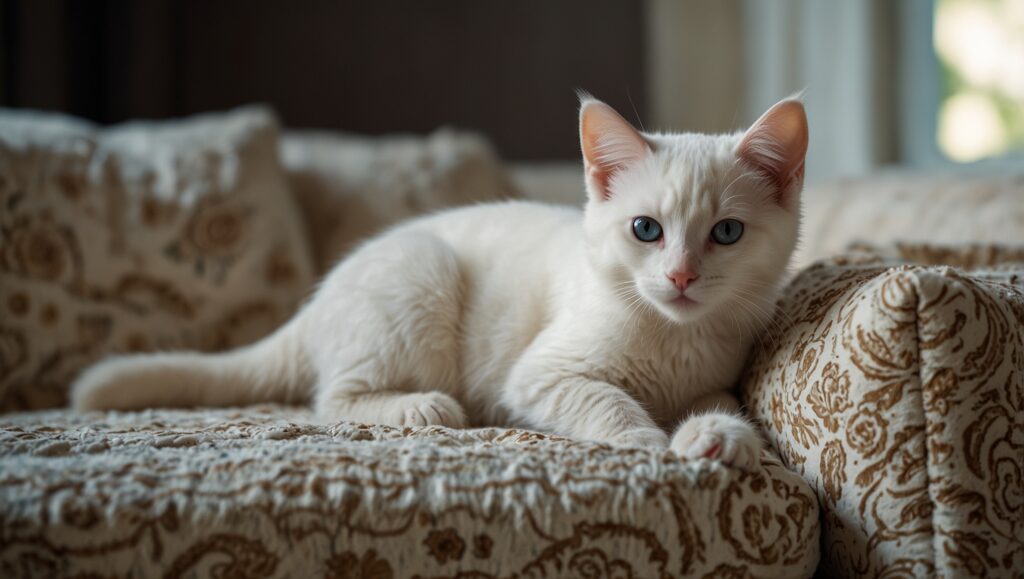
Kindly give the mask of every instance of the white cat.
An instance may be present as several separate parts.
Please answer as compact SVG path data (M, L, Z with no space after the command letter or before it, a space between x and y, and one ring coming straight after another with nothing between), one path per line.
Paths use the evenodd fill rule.
M808 136L804 106L790 98L775 105L745 133L722 136L641 134L606 104L584 95L579 116L588 200L585 211L530 202L509 202L449 210L403 223L360 247L329 273L314 297L286 326L256 344L224 354L166 353L111 358L84 372L72 389L72 404L79 410L311 401L324 418L408 426L512 425L615 444L671 448L686 458L709 457L748 469L759 464L760 439L752 426L738 415L738 402L730 395L753 340L772 311L777 287L797 240L800 195ZM671 439L665 433L680 424Z

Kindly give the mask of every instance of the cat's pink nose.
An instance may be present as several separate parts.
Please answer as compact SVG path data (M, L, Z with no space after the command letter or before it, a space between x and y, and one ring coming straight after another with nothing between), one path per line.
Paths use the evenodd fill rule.
M697 280L699 276L694 272L682 270L678 270L669 273L668 277L680 291L685 291L690 284Z

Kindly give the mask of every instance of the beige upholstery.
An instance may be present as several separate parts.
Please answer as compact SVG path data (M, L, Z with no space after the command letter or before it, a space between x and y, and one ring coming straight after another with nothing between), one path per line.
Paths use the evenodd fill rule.
M979 247L957 248L904 244L894 249L870 249L814 263L800 273L784 292L778 325L756 354L744 381L746 402L788 467L803 475L814 486L823 510L822 573L831 577L1019 576L1024 564L1024 248Z
M1024 168L1018 166L968 170L940 169L928 172L891 170L872 177L842 179L808 185L803 197L804 213L803 235L795 259L796 267L802 267L814 260L838 254L854 241L881 244L900 241L951 244L973 243L1024 244Z
M390 225L420 214L453 206L516 197L518 193L487 141L475 134L442 129L424 138L409 135L372 138L353 135L312 131L287 132L281 142L281 154L291 188L306 218L318 273L326 272L354 244Z
M85 366L112 352L184 348L210 350L240 345L258 339L290 316L315 279L301 221L277 158L277 121L267 109L251 108L161 123L131 123L105 130L58 115L0 109L0 295L0 409L63 406L69 381Z
M766 454L764 467L749 475L708 461L684 462L665 450L613 448L513 430L399 429L343 423L319 426L307 412L267 407L238 410L92 414L82 417L60 412L0 416L0 577L154 577L302 577L394 579L416 577L517 578L570 577L808 577L818 557L818 506L806 482Z

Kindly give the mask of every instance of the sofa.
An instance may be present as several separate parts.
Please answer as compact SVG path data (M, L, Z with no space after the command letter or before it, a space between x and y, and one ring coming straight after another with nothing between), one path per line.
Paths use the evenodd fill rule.
M872 176L811 183L803 194L803 233L775 320L757 343L740 386L741 399L784 464L812 485L822 513L820 577L1024 577L1024 169L1019 165L991 165L962 169L886 170ZM565 203L579 198L577 167L527 166L512 170L535 196L552 191Z
M289 317L325 271L359 239L410 215L468 202L515 197L579 203L582 179L577 164L505 166L480 136L446 129L430 135L369 138L343 134L282 131L271 110L253 107L177 121L137 122L106 129L52 114L0 110L0 490L0 577L293 577L383 578L665 577L952 576L1017 576L1024 567L1024 279L1024 171L941 177L897 174L808 188L805 243L774 320L753 353L738 391L768 440L759 469L748 473L707 460L687 461L663 450L617 447L514 429L405 428L326 421L304 408L276 406L74 414L64 409L68 383L78 370L107 353L175 348L218 350L252 342Z

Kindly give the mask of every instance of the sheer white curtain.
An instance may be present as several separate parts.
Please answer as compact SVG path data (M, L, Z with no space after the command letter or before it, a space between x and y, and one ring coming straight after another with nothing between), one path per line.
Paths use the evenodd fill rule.
M934 139L939 86L931 40L932 0L662 0L648 0L648 43L652 125L682 130L723 131L746 126L777 100L803 90L811 127L808 180L867 173L889 163L931 164L937 157Z
M866 173L890 163L928 163L934 156L934 126L938 95L938 82L931 42L932 0L744 0L746 91L746 116L753 117L781 96L803 89L812 131L808 163L808 179Z

